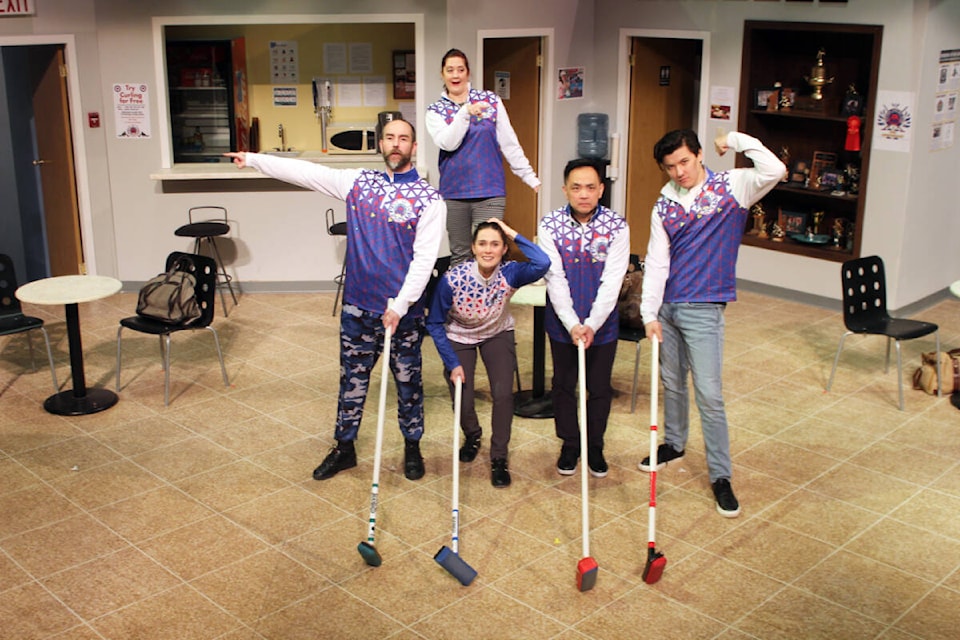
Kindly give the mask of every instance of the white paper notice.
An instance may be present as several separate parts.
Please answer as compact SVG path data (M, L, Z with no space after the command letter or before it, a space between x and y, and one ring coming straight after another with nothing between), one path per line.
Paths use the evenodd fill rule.
M346 47L344 43L325 43L323 47L323 66L325 74L342 74L347 73L347 62Z
M276 107L296 107L298 104L298 100L297 87L273 87L273 105Z
M416 122L417 113L416 108L416 103L412 101L397 102L397 108L402 115L404 120L412 123Z
M372 45L369 43L350 43L349 48L349 73L354 74L370 73L373 71L372 52Z
M510 100L510 90L511 74L507 71L494 71L495 81L495 90L498 96L503 100Z
M370 76L362 79L363 93L363 102L364 106L373 107L381 107L386 105L386 85L384 76Z
M730 120L733 107L736 97L736 91L733 87L717 86L712 86L710 94L710 118L717 120Z
M298 58L296 41L271 41L269 45L270 49L271 78L272 84L298 84Z
M116 137L121 138L150 138L150 119L148 89L146 84L130 83L118 83L113 85Z
M355 76L343 76L339 78L337 85L337 106L342 107L358 107L363 106L362 99L362 85L359 77Z
M877 104L872 149L877 150L885 150L903 152L910 152L912 133L912 120L914 108L915 97L912 92L905 92L881 90L877 92Z

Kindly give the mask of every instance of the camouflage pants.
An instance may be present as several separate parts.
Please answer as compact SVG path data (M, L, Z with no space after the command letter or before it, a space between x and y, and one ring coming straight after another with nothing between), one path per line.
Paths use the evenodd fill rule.
M385 330L380 315L361 310L353 305L345 305L341 312L340 385L335 439L340 440L356 440L370 383L371 373L382 353ZM397 390L398 425L405 439L420 440L424 427L421 347L424 333L424 319L405 316L400 321L391 341L390 366ZM379 385L373 397L378 398Z

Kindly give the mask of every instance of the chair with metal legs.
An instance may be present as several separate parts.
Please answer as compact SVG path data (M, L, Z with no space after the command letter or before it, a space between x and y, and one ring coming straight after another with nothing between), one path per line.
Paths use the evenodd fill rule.
M635 342L635 357L632 388L631 391L631 414L635 411L638 386L639 366L641 351L641 342L645 337L645 328L622 324L619 328L618 341ZM630 254L630 266L628 269L628 273L638 272L642 275L644 266L643 262L637 254ZM621 323L624 323L624 317L621 313Z
M0 336L27 333L29 351L34 371L36 371L32 339L32 330L39 330L44 337L55 394L59 389L48 333L45 328L43 319L23 314L20 302L14 294L18 287L12 259L8 255L0 254Z
M331 236L340 236L346 238L347 234L347 222L336 222L334 210L329 207L326 211L327 234ZM335 316L337 307L339 303L345 279L346 252L342 263L340 275L333 279L337 284L337 291L331 316Z
M208 205L192 207L188 210L188 223L175 230L175 236L195 238L193 254L202 254L202 244L207 243L211 248L211 252L217 264L217 287L220 291L222 305L225 317L229 315L221 285L226 284L229 290L235 307L238 301L232 285L232 276L226 272L224 265L215 241L217 237L225 236L231 231L227 218L227 211L225 207Z
M843 262L841 272L843 305L843 319L846 330L840 339L826 391L831 389L845 339L852 334L885 336L886 342L885 374L889 369L891 344L895 345L897 364L899 410L904 410L903 377L900 341L923 337L932 333L935 337L935 353L940 354L940 342L937 324L916 320L890 317L887 308L884 264L880 256L868 256ZM942 396L942 383L939 366L936 367L938 397Z
M213 336L224 385L230 387L218 334L212 326L214 315L215 292L217 279L215 260L207 256L186 254L181 252L173 252L167 258L165 272L170 270L185 258L188 263L184 269L193 274L195 279L195 296L202 315L192 322L172 324L139 314L121 319L117 332L116 383L117 392L121 390L121 372L122 362L121 339L124 328L159 337L164 379L164 406L168 406L170 398L170 373L171 335L183 331L209 331Z

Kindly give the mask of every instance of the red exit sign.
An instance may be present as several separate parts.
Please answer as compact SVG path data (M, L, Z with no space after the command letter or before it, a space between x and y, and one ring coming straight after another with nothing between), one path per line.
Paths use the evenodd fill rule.
M15 15L34 15L35 11L34 0L0 0L0 17Z

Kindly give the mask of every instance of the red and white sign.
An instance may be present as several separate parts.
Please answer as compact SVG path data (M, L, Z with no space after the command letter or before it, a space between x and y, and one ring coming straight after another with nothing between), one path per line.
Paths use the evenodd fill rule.
M35 15L35 2L32 0L0 0L0 17L20 15Z

